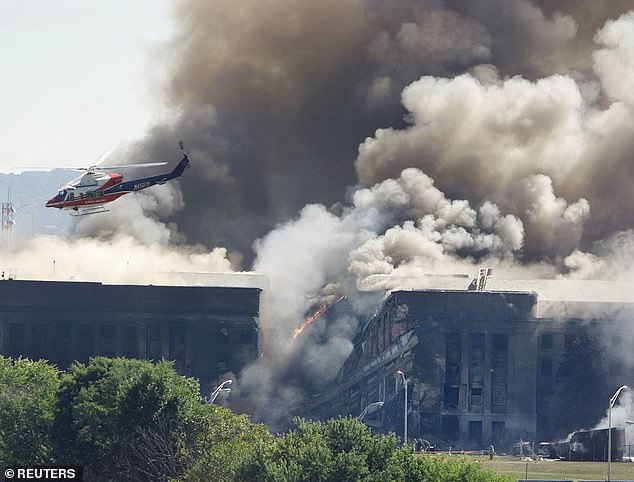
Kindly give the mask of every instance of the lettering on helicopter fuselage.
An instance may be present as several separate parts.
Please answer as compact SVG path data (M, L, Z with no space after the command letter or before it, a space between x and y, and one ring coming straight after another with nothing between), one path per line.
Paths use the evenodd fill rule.
M152 184L148 181L144 181L144 182L137 183L133 185L133 190L138 190L143 189L150 186Z

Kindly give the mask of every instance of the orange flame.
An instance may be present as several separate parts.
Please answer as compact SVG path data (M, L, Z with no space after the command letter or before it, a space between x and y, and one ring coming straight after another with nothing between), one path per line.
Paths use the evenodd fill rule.
M319 318L332 306L336 304L345 298L345 296L341 296L331 304L323 303L320 308L311 315L304 320L300 326L296 328L293 336L293 340L297 339L298 337L304 330L307 327L313 322Z

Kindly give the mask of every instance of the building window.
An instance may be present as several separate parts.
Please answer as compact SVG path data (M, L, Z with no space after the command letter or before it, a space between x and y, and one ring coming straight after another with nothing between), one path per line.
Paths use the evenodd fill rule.
M460 340L458 334L448 334L446 338L446 366L445 379L447 384L453 386L458 386L461 381L460 373L461 357L461 351Z
M469 383L472 385L477 385L481 386L483 383L484 357L485 345L485 338L483 333L475 333L469 335L470 341Z
M459 386L453 386L445 385L444 398L444 404L446 409L453 410L458 410L459 404Z
M184 373L185 367L185 329L182 327L170 327L170 338L169 342L170 356L170 360L173 360L175 369L180 373Z
M495 421L492 424L492 442L494 445L503 443L505 436L505 422Z
M35 324L32 328L31 353L34 359L42 358L49 359L48 349L48 345L49 337L47 328L47 324Z
M508 355L508 335L504 334L495 334L493 337L493 349L491 355L491 412L496 413L503 413L506 411L507 389Z
M77 347L77 355L78 361L88 362L89 358L95 354L94 348L94 344L93 325L82 324L78 326Z
M148 359L157 361L162 359L162 351L161 330L161 326L152 326L148 328L147 347L147 355Z
M102 356L111 357L116 356L117 327L113 325L100 325L100 352Z
M482 421L468 421L468 441L473 444L480 445L482 444Z
M59 365L64 367L70 364L76 355L72 353L71 338L71 323L62 323L56 325L54 329L54 356Z
M485 337L483 333L475 333L469 335L470 344L469 357L469 384L470 394L472 395L474 389L479 389L480 396L469 396L469 412L481 413L483 409L482 398L482 389L484 382L485 345Z
M443 416L442 419L442 429L441 427L443 437L449 440L455 440L459 438L459 421L457 416Z
M471 391L471 403L474 405L481 405L482 403L482 388L472 388Z
M123 329L123 356L130 358L137 358L139 355L139 342L138 331L137 327L133 326L124 326Z

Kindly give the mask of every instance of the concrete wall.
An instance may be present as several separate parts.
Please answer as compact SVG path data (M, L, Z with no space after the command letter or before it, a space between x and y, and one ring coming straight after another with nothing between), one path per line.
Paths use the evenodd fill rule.
M74 360L85 361L90 357L98 355L173 360L177 370L181 373L198 377L204 390L215 383L218 377L228 372L237 372L247 363L257 357L257 318L259 314L259 289L243 288L143 286L103 285L99 283L0 280L0 354L16 357L45 358L63 368Z

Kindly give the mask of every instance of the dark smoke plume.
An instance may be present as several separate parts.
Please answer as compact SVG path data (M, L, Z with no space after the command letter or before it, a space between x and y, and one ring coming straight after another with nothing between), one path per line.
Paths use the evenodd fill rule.
M396 1L366 0L302 2L287 0L201 2L192 0L180 2L177 12L179 31L170 51L171 73L166 89L167 100L176 114L172 123L151 131L138 157L165 152L164 145L183 137L200 166L196 175L182 180L186 209L171 219L189 242L210 246L222 245L246 255L246 266L252 258L251 243L278 223L287 220L309 201L330 204L341 200L348 186L357 183L353 163L359 143L379 127L404 127L399 100L402 88L424 75L453 76L482 63L495 64L502 75L522 74L534 77L575 68L566 64L568 51L594 35L584 30L584 39L577 38L578 15L583 26L599 24L597 17L622 11L620 3L611 9L568 5L546 11L525 0L454 2L400 0ZM453 195L460 194L444 186Z

